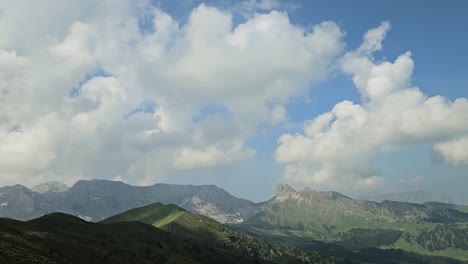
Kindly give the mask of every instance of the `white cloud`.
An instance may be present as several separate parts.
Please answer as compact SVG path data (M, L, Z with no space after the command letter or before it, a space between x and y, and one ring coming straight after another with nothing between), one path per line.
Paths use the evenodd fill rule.
M434 150L441 154L445 162L456 165L461 164L468 164L468 136L458 138L451 140L443 142L438 143L434 145Z
M359 189L365 189L374 188L383 185L384 181L384 178L379 176L369 176L371 177L359 178L356 181L356 187Z
M391 27L389 22L387 21L383 21L380 26L369 30L365 34L363 38L363 42L361 46L358 48L357 53L363 53L366 55L371 55L373 51L377 51L382 49L382 43Z
M255 156L255 151L250 149L246 149L242 146L238 145L231 148L232 149L223 150L216 146L212 146L205 149L183 148L176 152L176 156L174 160L174 167L178 169L187 170L198 168L211 167L223 165L231 162L241 160Z
M308 184L321 185L325 188L344 190L350 187L361 188L372 187L382 183L382 177L377 168L372 166L371 159L380 152L389 151L421 143L433 144L436 151L443 155L448 163L458 164L466 161L466 140L464 136L468 135L468 124L465 117L468 112L468 101L464 97L451 101L441 96L428 97L419 88L411 86L411 77L413 69L413 61L409 52L402 54L393 62L386 61L375 62L371 53L382 48L381 42L390 27L389 23L385 22L380 26L367 32L364 37L363 44L355 51L346 53L342 60L342 68L345 73L350 75L362 97L362 104L345 101L336 104L331 111L323 114L304 124L304 134L285 134L278 139L279 145L275 153L276 162L287 164L285 178Z
M111 180L115 181L119 181L125 183L127 183L125 179L120 175L117 176Z
M286 108L282 105L277 105L273 107L271 114L271 121L273 124L277 124L285 121L287 113Z
M144 0L87 1L45 1L37 2L19 1L1 2L0 31L0 184L22 183L33 184L49 179L69 181L81 178L109 178L121 177L129 182L150 183L163 179L180 170L215 167L253 157L256 152L245 144L258 125L281 122L287 115L284 107L290 98L304 94L310 83L326 78L331 63L343 49L342 32L333 22L323 22L309 31L291 23L286 13L274 11L253 15L240 25L233 26L231 14L203 4L193 10L186 24L180 24L170 16ZM143 16L153 18L154 30L149 29L142 33L137 20ZM154 102L155 109L136 110L144 100ZM258 6L265 10L275 8L275 1L260 1Z

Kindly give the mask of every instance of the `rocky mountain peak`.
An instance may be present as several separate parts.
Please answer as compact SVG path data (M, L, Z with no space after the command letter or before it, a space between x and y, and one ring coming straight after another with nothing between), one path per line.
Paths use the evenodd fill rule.
M317 192L309 187L306 187L301 191L304 193L312 193Z
M297 192L292 187L287 184L281 185L283 184L279 184L276 189L276 193L275 196L278 197L286 196L289 195L294 194Z

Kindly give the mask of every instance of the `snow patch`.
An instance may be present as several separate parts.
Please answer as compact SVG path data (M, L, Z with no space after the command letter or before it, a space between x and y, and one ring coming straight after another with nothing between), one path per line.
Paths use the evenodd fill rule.
M7 206L8 204L8 202L5 202L0 205L1 206Z

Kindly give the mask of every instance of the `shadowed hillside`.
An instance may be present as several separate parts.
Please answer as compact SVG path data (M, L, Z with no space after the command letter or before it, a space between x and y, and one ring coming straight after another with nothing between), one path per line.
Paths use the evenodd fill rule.
M185 240L178 239L167 232L150 225L138 222L123 222L111 224L100 224L90 223L70 215L55 213L40 218L25 222L8 219L0 219L0 263L102 263L237 263L241 262L250 263L269 263L257 258L235 254L227 251L208 246L201 246Z
M221 224L204 216L194 215L174 205L163 205L158 203L122 214L102 223L91 223L70 215L59 213L51 214L25 222L4 218L0 219L0 263L124 263L310 263L336 263L332 258L324 258L315 253L306 254L299 250L273 245L254 238L239 234L225 227Z

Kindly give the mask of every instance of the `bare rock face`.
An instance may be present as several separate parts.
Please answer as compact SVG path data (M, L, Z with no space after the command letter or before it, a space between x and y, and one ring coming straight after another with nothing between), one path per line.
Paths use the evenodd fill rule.
M4 217L22 220L25 220L37 217L42 216L43 207L47 206L47 199L40 194L33 192L24 186L20 185L15 185L11 186L7 186L0 188L0 217Z
M278 197L280 197L290 195L296 193L296 192L292 187L287 184L283 185L282 186L281 184L276 187L276 192L275 196Z
M22 220L27 220L54 212L62 212L77 216L88 221L99 221L116 214L135 208L158 202L166 204L174 204L194 213L205 215L223 223L237 223L241 222L258 211L258 206L253 202L235 197L224 190L213 185L205 185L201 186L185 185L157 184L150 186L133 186L120 182L100 180L83 181L83 179L70 188L56 182L42 184L30 189L19 185L0 188L0 217L7 217Z
M50 181L52 182L48 182L37 185L31 188L31 191L40 193L53 192L63 192L69 189L69 187L63 183L62 182L54 181Z

